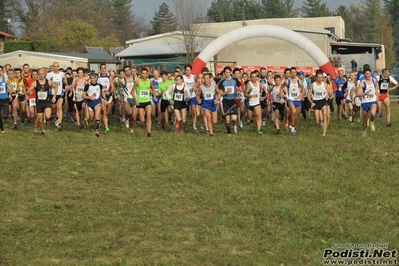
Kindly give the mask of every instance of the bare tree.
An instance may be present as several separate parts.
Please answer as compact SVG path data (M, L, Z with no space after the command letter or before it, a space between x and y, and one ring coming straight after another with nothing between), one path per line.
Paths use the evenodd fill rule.
M203 1L193 0L174 0L173 4L174 6L175 15L177 20L177 27L182 33L182 48L186 53L188 61L191 62L196 58L197 52L203 48L204 42L200 36L206 33L205 21L206 23L206 8Z

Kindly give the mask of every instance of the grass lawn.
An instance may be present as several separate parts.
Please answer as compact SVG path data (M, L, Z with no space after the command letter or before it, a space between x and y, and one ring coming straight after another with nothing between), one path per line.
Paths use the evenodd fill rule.
M321 129L314 124L313 118L300 122L296 136L274 134L275 130L269 124L265 127L263 136L256 136L253 123L238 134L228 138L221 122L216 127L213 139L203 132L180 135L169 126L165 133L153 126L153 138L147 138L144 125L139 125L134 135L119 126L114 117L111 123L111 133L107 135L102 132L100 138L95 138L93 124L83 132L70 122L66 122L62 132L58 132L53 124L44 137L31 132L31 125L13 131L10 119L6 123L6 132L0 135L1 158L0 197L0 265L322 265L324 249L332 247L333 243L388 243L389 250L399 248L399 143L399 105L392 102L392 128L385 127L385 118L376 118L376 130L363 137L360 123L352 125L346 120L338 121L334 113L326 138L322 138Z

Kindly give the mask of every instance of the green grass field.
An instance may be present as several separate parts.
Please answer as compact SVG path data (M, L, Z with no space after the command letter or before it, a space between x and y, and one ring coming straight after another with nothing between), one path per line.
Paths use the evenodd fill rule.
M221 122L216 127L213 139L203 132L180 135L169 126L165 133L154 127L153 138L147 138L144 126L139 124L135 133L131 134L113 119L111 125L111 134L94 137L94 125L83 132L70 122L66 122L62 132L58 132L53 124L44 137L31 132L31 125L13 131L10 119L6 124L6 132L0 135L1 158L0 199L0 265L322 265L323 251L334 243L381 243L389 245L389 250L399 248L399 143L399 104L392 103L392 127L385 128L386 118L376 118L376 131L362 137L360 124L350 125L347 120L338 121L334 113L326 138L322 138L321 129L314 124L313 118L300 122L297 135L293 137L284 131L282 135L274 135L274 129L269 124L265 127L263 136L256 136L254 125L247 126L243 132L228 138Z

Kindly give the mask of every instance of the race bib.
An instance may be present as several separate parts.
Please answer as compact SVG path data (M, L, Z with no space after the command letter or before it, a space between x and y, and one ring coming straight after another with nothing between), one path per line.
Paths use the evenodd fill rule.
M140 93L140 97L145 98L149 98L150 95L150 91L148 90L141 90Z
M387 83L381 83L381 90L388 90L389 84Z
M34 98L30 98L29 101L29 106L36 106L36 99Z
M6 93L6 89L5 86L0 86L0 94L2 94Z
M214 97L214 93L205 93L204 98L206 100L212 100Z
M256 97L252 98L250 98L249 101L250 105L255 105L259 104L259 94L251 94Z
M291 97L296 98L298 97L298 93L291 93Z
M226 86L225 89L228 93L229 94L233 94L234 92L234 86Z
M44 92L39 91L37 94L38 95L38 99L41 100L46 100L47 98L47 92L44 91Z
M181 93L175 93L174 96L174 100L177 101L182 101L183 99L183 94Z
M356 106L361 106L361 102L360 98L356 97L355 98L355 102Z
M342 86L339 86L338 90L341 91L342 91Z

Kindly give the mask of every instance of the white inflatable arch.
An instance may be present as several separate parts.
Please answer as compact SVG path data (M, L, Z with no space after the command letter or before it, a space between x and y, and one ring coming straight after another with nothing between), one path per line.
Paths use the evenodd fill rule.
M228 45L235 43L239 41L257 37L269 37L283 40L292 44L303 50L305 52L314 60L323 72L330 73L333 78L336 78L336 73L330 61L320 48L310 40L296 32L283 27L271 25L253 25L255 26L242 27L229 32L219 37L207 45L204 49L193 62L193 68L192 72L196 75L200 73L202 68L211 60L211 58Z

